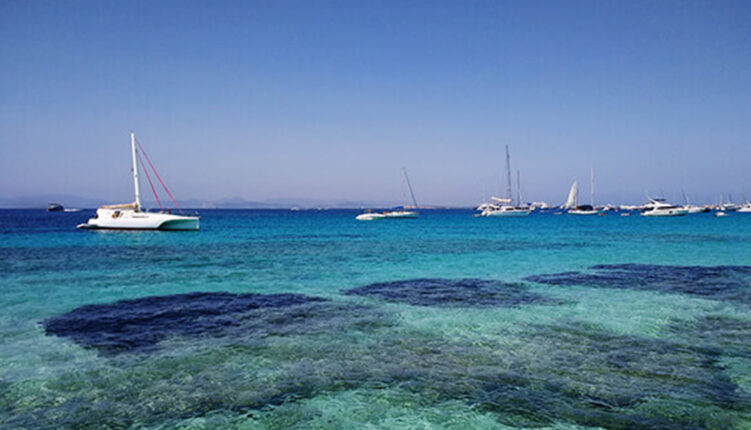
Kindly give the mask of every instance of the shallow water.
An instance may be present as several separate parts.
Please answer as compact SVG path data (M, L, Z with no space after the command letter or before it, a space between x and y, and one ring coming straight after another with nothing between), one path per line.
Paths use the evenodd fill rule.
M5 428L557 428L697 428L722 429L751 427L751 214L720 218L704 215L675 218L554 216L536 214L520 219L475 219L470 211L424 211L419 219L356 223L354 211L203 211L201 232L103 232L74 230L90 213L0 210L0 427Z

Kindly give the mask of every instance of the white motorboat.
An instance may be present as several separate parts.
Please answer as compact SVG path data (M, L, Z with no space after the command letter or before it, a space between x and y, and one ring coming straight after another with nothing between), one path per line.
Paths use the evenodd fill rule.
M715 217L725 217L730 216L730 215L723 211L719 211L714 214Z
M198 230L200 221L199 216L191 216L172 214L170 210L159 212L150 212L143 210L140 200L140 196L138 172L137 153L135 137L133 131L131 133L132 172L133 170L135 201L131 203L101 206L97 210L95 216L83 224L79 224L76 228L89 229L149 230ZM155 170L153 171L168 193L172 197L157 174ZM144 170L151 186L151 181L144 165ZM158 203L158 197L154 191ZM153 168L149 160L149 165Z
M677 206L666 203L664 198L650 198L650 203L646 205L647 209L640 214L643 216L681 216L685 215L689 212L682 207Z
M737 213L751 213L751 203L749 202L746 203L736 210Z

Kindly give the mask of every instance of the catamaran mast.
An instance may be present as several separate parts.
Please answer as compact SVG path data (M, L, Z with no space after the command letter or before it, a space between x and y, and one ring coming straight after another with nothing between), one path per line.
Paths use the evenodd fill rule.
M136 152L135 137L134 132L131 131L131 138L132 160L132 166L134 182L135 202L137 207L136 211L140 211L141 206L140 199L139 185L138 176L137 162L136 157Z
M505 145L506 153L506 162L507 182L506 197L510 202L512 199L512 186L511 179L510 158L509 149L508 145Z
M407 183L408 187L414 206L416 210L418 206L410 183L407 173L406 168L403 167L403 171L405 179Z

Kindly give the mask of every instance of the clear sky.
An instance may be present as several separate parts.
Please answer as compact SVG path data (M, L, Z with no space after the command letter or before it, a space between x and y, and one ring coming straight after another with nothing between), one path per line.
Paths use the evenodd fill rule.
M501 193L505 143L511 148L513 170L520 169L525 199L562 203L574 177L588 196L589 167L595 165L599 201L642 202L646 191L679 200L681 189L694 199L710 202L731 191L737 201L745 189L751 199L751 1L316 1L36 1L0 0L0 197L58 193L127 201L132 198L128 131L134 130L176 197L213 200L235 196L251 200L282 198L398 200L402 197L401 166L407 166L419 202L439 204L477 204L486 193Z

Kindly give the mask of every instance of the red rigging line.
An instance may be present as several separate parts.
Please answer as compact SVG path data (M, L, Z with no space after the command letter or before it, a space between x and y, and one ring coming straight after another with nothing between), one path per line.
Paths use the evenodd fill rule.
M135 141L139 148L140 152L142 152L152 170L162 186L171 199L172 201L180 212L182 214L184 213L160 177L158 173L151 162L147 154L143 149L139 141L136 138Z
M160 210L163 210L163 207L152 183L150 176L141 156L141 152L137 152L138 159L146 175L149 184L156 200L160 208Z

